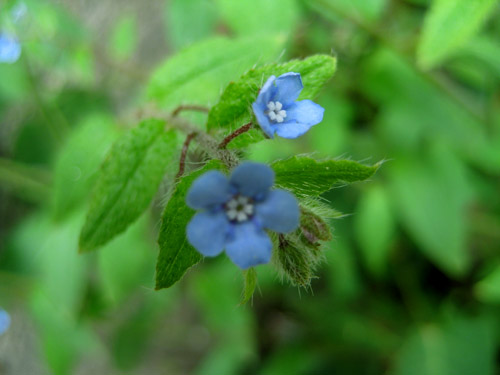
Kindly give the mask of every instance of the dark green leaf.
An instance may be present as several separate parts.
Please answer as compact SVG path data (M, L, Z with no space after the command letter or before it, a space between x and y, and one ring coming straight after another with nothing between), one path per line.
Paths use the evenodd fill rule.
M188 269L200 261L202 257L188 242L186 238L186 227L195 212L186 205L185 198L187 192L194 180L202 174L210 170L216 169L223 170L224 166L218 160L212 160L202 168L181 179L171 197L163 213L162 222L158 242L160 250L156 268L156 289L168 288L180 279Z
M307 156L295 156L291 158L274 162L270 165L274 169L276 176L276 185L289 190L298 195L311 196L317 196L329 190L336 185L361 181L368 179L378 170L380 163L373 166L366 166L350 160L323 160L319 161Z
M164 131L165 123L160 120L145 120L137 128L133 129L114 144L107 158L103 164L100 173L91 201L88 215L80 236L80 251L82 252L94 250L125 230L128 226L138 218L151 202L163 177L167 165L173 161L176 148L176 134L172 131Z
M236 81L229 84L220 98L219 103L212 108L209 114L207 126L209 131L216 131L221 129L228 134L252 120L253 116L251 105L256 99L260 88L270 75L278 76L287 72L296 72L301 74L304 86L299 99L311 99L315 97L325 82L333 76L336 68L336 58L326 55L316 55L303 60L295 60L282 64L271 64L249 71ZM229 145L233 147L241 147L264 139L262 134L258 129L254 129L238 138Z
M250 269L243 271L244 283L243 297L240 303L242 305L247 303L252 297L254 293L257 283L257 273L254 267L250 268Z

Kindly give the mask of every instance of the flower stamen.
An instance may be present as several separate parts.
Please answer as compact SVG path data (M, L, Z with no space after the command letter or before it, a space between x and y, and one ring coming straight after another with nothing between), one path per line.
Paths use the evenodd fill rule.
M287 115L286 111L281 107L283 107L281 102L277 101L273 102L274 101L270 101L267 105L268 110L265 112L272 122L273 121L274 121L278 123L282 123L286 117Z
M233 221L242 222L247 220L253 215L254 211L254 206L252 200L247 197L239 195L234 197L226 203L225 208L226 214L229 220Z

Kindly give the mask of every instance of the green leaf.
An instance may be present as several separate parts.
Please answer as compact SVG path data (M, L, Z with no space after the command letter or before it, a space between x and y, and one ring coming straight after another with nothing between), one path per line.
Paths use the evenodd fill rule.
M101 114L92 114L85 119L70 136L60 153L56 162L54 176L53 199L53 214L56 219L60 219L69 213L74 208L83 202L95 181L96 175L103 158L118 134L110 118Z
M252 297L254 293L257 283L257 273L254 267L250 268L250 269L243 271L244 283L243 297L240 303L242 305L246 304Z
M119 19L112 32L109 47L111 55L120 61L131 57L137 45L137 39L138 31L135 17L132 15L126 15Z
M230 133L253 119L251 104L255 101L261 86L272 75L278 76L287 72L296 72L301 74L304 87L298 100L314 98L322 87L333 75L336 69L336 58L326 55L316 55L303 60L295 60L282 64L270 64L249 71L236 81L229 84L223 93L218 103L210 110L207 126L208 131L216 131L223 128L224 132ZM261 130L254 129L236 139L228 145L234 147L241 147L264 139Z
M368 179L378 170L380 163L373 166L368 166L349 160L329 160L327 159L319 161L307 156L295 156L288 159L276 161L270 165L274 169L276 176L276 185L291 191L296 195L309 196L317 196L331 189L336 185L361 181Z
M84 252L94 250L125 230L131 223L135 221L148 206L152 200L164 175L166 167L175 158L176 144L177 140L175 131L164 131L165 122L161 120L145 120L115 143L101 168L99 177L91 200L87 218L80 236L80 251Z
M475 285L474 290L477 298L483 302L490 303L500 303L500 266L497 266L493 271Z
M223 164L217 160L212 160L200 169L185 177L178 183L163 213L162 220L158 242L160 250L156 268L156 290L170 287L181 278L188 269L200 261L202 257L188 242L186 238L186 227L195 212L186 205L185 198L187 192L194 180L207 171L215 169L224 170Z
M391 203L390 198L386 191L380 186L375 185L363 192L354 218L354 222L356 233L356 238L359 244L365 265L372 274L376 276L382 276L386 270L388 259L391 249L391 245L394 239L396 230L393 216L391 210Z
M148 85L147 92L148 98L167 108L172 108L182 103L205 105L215 102L219 96L222 88L231 80L240 75L254 65L276 60L283 47L284 38L277 36L264 36L250 39L231 39L220 37L212 38L188 47L166 61L154 72ZM255 48L256 44L260 48Z
M240 0L236 1L232 0L215 0L223 19L236 34L243 36L248 35L288 33L292 33L298 17L298 7L297 0Z
M165 15L167 20L166 24L167 28L167 36L175 48L178 49L200 40L212 33L216 25L216 8L212 2L208 0L172 0L167 2L166 12Z
M480 30L497 3L495 0L434 0L425 20L420 41L418 47L418 61L421 66L428 69L436 66L443 62L447 57L463 45Z
M470 256L467 246L467 233L466 208L470 200L470 185L464 165L445 145L436 144L429 148L429 154L420 154L418 161L400 156L388 167L391 197L395 205L396 211L402 223L425 256L451 277L460 277L466 272L470 261Z
M454 375L458 374L469 375L481 374L486 375L495 375L495 321L486 316L468 317L456 313L441 324L429 324L419 327L403 344L399 353L396 358L394 371L390 374L401 375Z
M337 20L339 17L344 18L352 17L356 19L360 19L370 23L380 18L387 4L387 0L314 0L307 3L326 16Z

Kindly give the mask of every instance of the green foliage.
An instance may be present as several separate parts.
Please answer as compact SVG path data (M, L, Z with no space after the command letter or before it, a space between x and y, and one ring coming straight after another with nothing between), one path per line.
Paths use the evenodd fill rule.
M264 0L241 0L237 1L229 0L216 0L216 3L224 20L233 31L238 35L245 36L263 34L268 35L273 34L284 33L291 34L294 30L295 25L297 21L299 9L298 8L297 0L276 0L272 1Z
M426 68L431 68L436 66L443 62L447 57L463 45L478 32L489 16L497 3L495 0L434 0L426 18L418 48L418 59L420 64Z
M311 196L317 196L331 189L335 186L343 184L366 180L372 176L378 169L380 164L372 166L366 166L350 160L316 160L308 156L295 156L288 159L275 161L271 165L276 175L276 185L291 191L296 195Z
M339 18L339 15L346 15L370 22L373 22L380 18L381 15L387 5L387 0L314 0L310 2L311 6L315 7L321 11L329 13L333 12L335 18Z
M496 304L500 303L500 266L496 266L488 275L480 280L475 286L475 293L478 299L482 301L487 302L496 303Z
M232 132L253 119L251 104L254 102L263 83L272 75L278 76L290 71L300 73L304 86L299 99L313 99L322 87L334 75L336 68L336 58L325 55L316 55L303 60L295 60L281 64L271 64L248 71L238 80L229 84L223 93L218 103L210 111L207 126L208 131L217 131L221 129L228 133ZM241 147L264 139L262 133L255 129L237 138L229 147Z
M243 296L241 301L240 304L246 304L252 297L254 293L257 283L257 273L254 267L250 268L250 269L243 271L244 285L243 292Z
M387 192L380 186L375 186L367 188L361 197L356 211L355 222L356 237L363 255L363 260L368 270L375 276L381 276L385 274L396 231L394 218L391 209L391 199Z
M132 15L125 15L117 21L113 31L109 45L109 49L112 55L115 59L122 60L130 58L137 46L137 26L135 17Z
M160 252L158 258L156 272L156 289L168 288L178 281L188 269L200 261L202 257L186 240L186 227L195 212L186 205L185 199L187 192L194 180L202 174L209 170L215 169L224 170L223 164L216 160L212 160L200 169L187 176L183 177L177 185L168 202L163 213L162 220L158 242L160 248Z
M176 144L177 140L175 132L164 130L165 124L162 120L145 120L125 135L114 144L100 171L90 204L88 215L80 236L80 252L91 251L104 244L123 231L142 214L151 202L165 173L166 166L175 160Z
M166 3L165 15L167 20L167 37L171 42L173 46L177 49L187 46L202 39L209 33L214 30L216 22L216 7L208 0L173 0Z
M109 117L99 114L91 114L78 125L77 129L73 132L60 152L55 167L53 194L53 211L55 219L60 219L69 213L85 199L97 176L97 172L104 156L117 136L117 131Z
M231 39L220 37L216 37L202 41L183 50L156 69L148 85L147 92L148 98L167 108L172 108L183 103L206 105L216 101L222 88L230 81L257 63L264 63L275 60L281 51L283 44L283 38L279 36L264 36L256 38ZM254 47L259 44L259 48Z

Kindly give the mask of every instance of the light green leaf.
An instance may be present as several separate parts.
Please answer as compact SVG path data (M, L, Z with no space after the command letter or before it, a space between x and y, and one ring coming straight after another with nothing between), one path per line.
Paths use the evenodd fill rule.
M176 49L186 46L198 41L211 34L215 27L216 23L216 6L209 0L169 0L167 4L165 16L167 17L167 36Z
M358 208L354 217L355 222L356 238L359 244L365 265L372 274L376 276L382 276L386 271L388 258L395 233L395 224L391 210L390 198L385 190L380 186L369 186L368 191L364 191L359 202Z
M238 35L247 36L259 34L264 34L268 35L282 33L292 33L298 17L299 8L296 0L240 0L236 1L232 0L216 0L216 3L223 18L231 29Z
M475 293L480 300L484 302L496 303L500 303L500 266L497 266L492 272L480 281L475 285Z
M80 235L80 252L94 250L125 230L131 223L135 221L148 206L152 200L164 175L167 165L172 162L175 156L177 138L175 131L164 131L165 123L161 120L146 120L126 134L114 144L101 169L90 204L87 219Z
M396 358L394 371L390 373L397 375L474 375L478 374L487 375L493 375L495 366L495 321L485 316L473 317L460 316L455 313L453 317L441 324L430 324L420 327L404 342L400 352Z
M244 283L243 295L242 299L240 303L242 305L246 304L252 297L254 293L257 283L257 273L254 267L250 268L250 269L243 271Z
M456 52L458 56L463 56L472 57L486 64L489 70L495 74L500 79L500 44L497 39L485 35L481 35L471 40Z
M185 177L178 183L164 211L160 231L158 242L160 249L156 269L156 289L168 288L178 281L188 269L200 261L202 257L188 242L186 236L186 227L195 212L186 205L185 198L187 192L194 180L207 171L215 169L224 170L224 166L218 160L212 160L200 169Z
M478 32L487 19L497 2L494 0L434 0L429 10L425 20L420 41L418 47L418 61L421 66L428 69L437 66L451 54L466 43L472 37Z
M118 20L112 32L109 47L110 52L112 56L119 60L130 58L136 48L138 31L135 17L132 15L125 15Z
M387 4L387 0L311 0L308 4L325 15L334 18L341 18L352 17L368 22L376 21L382 14Z
M452 152L443 145L437 144L430 148L430 155L421 155L419 160L407 159L400 157L390 164L389 169L391 196L401 221L420 249L429 259L450 276L458 277L464 274L468 268L470 259L466 244L467 233L466 212L466 207L470 199L470 188L464 167Z
M277 36L263 36L258 38L244 39L231 39L220 37L212 38L188 47L166 61L154 72L148 85L147 92L148 98L167 108L172 108L182 103L186 103L202 105L209 105L217 100L223 87L228 84L230 80L234 79L253 66L276 60L283 48L284 38ZM255 48L256 44L260 48Z
M378 170L380 163L373 166L368 166L349 160L329 160L327 159L319 161L307 156L295 156L291 158L274 162L270 165L274 169L276 176L276 185L291 191L296 195L311 196L317 196L331 189L336 185L361 181L368 179Z
M256 99L261 86L272 75L278 76L288 72L296 72L301 74L304 87L298 100L314 98L322 87L333 75L336 69L336 58L326 55L315 55L303 60L294 60L281 64L271 64L249 71L236 81L229 84L220 98L219 103L212 108L209 114L207 125L208 131L215 131L222 129L228 133L232 132L253 119L251 105ZM261 131L254 129L237 138L229 145L233 147L240 147L264 139Z
M55 167L53 194L53 213L56 219L61 219L73 209L84 201L88 194L91 187L95 181L96 175L103 158L118 135L118 130L114 127L111 119L101 114L92 114L83 120L72 134L59 154Z

